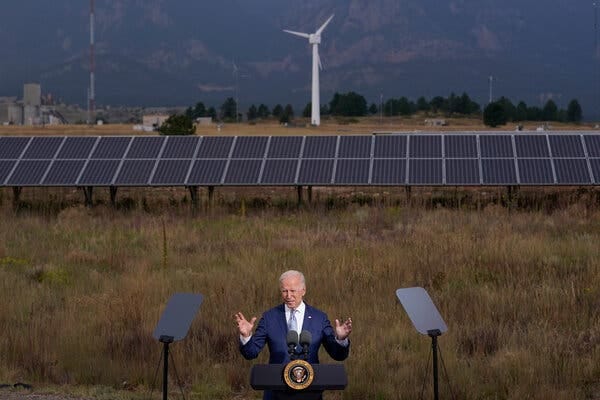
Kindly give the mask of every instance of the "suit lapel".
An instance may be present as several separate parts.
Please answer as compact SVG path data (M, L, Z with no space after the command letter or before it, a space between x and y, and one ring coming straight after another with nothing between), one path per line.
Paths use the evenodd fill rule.
M305 301L305 310L302 330L306 330L311 332L313 315L312 314L312 307L310 307Z
M281 304L278 308L279 314L280 312L280 316L278 319L279 327L282 333L283 331L287 336L288 329L285 312L285 308L283 304Z

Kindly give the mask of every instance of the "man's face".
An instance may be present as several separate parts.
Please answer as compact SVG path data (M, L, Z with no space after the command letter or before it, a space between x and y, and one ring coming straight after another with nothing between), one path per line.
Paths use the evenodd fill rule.
M299 276L294 275L284 279L281 283L280 288L282 298L286 305L291 308L297 308L301 303L306 291L303 285Z

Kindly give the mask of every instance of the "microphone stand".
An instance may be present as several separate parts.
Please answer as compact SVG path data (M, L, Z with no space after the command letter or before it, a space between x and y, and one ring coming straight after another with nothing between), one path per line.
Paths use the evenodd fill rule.
M288 343L288 352L290 356L290 360L293 361L297 359L297 354L295 354L295 349L296 345L292 343Z
M302 357L304 361L308 360L309 346L309 344L307 343L303 343L302 346L303 348L302 353Z
M299 356L295 353L295 349L299 342L298 335L296 331L290 330L287 335L286 342L288 346L288 351L290 358L291 361L296 360Z

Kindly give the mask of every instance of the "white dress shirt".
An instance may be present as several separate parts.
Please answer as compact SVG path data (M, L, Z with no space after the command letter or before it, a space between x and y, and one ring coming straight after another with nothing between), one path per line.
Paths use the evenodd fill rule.
M297 323L298 333L302 332L303 323L306 307L304 302L301 302L299 306L294 310L296 310L295 315L296 321ZM287 304L284 305L285 308L286 324L289 323L290 318L291 314L291 308L287 306Z

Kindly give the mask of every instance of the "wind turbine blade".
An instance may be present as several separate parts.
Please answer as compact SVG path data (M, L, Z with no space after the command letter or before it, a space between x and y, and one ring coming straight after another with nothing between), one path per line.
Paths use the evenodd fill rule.
M317 55L318 59L318 65L320 70L323 70L323 67L321 61L320 55Z
M325 28L327 26L334 16L334 14L332 14L324 24L316 31L316 35L320 35Z
M288 30L282 30L285 32L289 33L293 35L299 36L305 38L309 38L310 35L306 33L304 33Z

